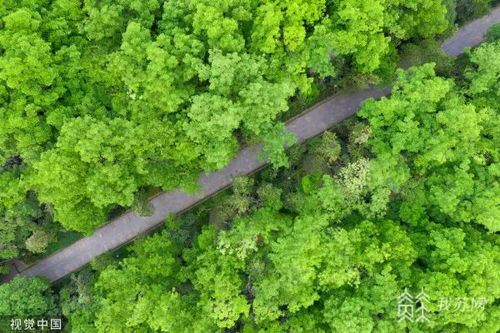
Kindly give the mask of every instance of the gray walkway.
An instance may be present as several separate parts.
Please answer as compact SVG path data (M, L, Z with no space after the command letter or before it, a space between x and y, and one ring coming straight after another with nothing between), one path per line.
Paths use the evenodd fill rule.
M197 195L189 195L177 190L162 193L153 198L151 202L155 210L153 215L149 217L139 217L133 212L129 212L119 217L97 230L92 236L84 238L29 267L20 273L25 276L41 275L55 281L84 266L97 256L120 246L132 240L138 235L162 224L167 214L175 214L185 211L216 193L228 187L235 176L251 174L266 165L256 158L260 147L252 146L243 149L230 164L220 171L202 175L199 181L201 192ZM351 95L340 95L334 96L311 108L300 116L287 123L288 130L296 134L300 143L325 131L333 125L356 113L360 107L360 103L367 98L377 98L389 94L389 88L382 91L371 88ZM444 42L442 47L445 52L454 55L460 54L465 46L474 46L480 43L487 28L495 22L500 21L500 8L496 8L490 15L471 23L459 30L454 37Z
M481 43L484 39L484 35L490 26L500 21L500 6L496 6L489 15L471 22L459 29L453 37L445 41L441 46L442 50L448 54L457 56L462 53L465 47L473 47Z

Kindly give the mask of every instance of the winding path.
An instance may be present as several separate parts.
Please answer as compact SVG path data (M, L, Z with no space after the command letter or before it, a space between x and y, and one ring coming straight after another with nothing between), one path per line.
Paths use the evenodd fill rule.
M154 208L154 215L147 217L141 217L130 211L99 228L92 236L84 238L38 262L22 270L20 274L24 276L43 276L54 282L84 266L97 256L114 249L133 240L138 236L162 224L167 214L178 214L205 200L220 191L230 186L234 177L240 175L248 175L266 166L265 162L260 161L256 158L260 150L261 146L250 146L241 150L239 154L222 170L202 175L199 181L201 191L196 195L190 195L178 190L161 193L151 199L151 203ZM299 143L322 133L333 125L353 115L359 110L361 102L368 98L378 98L390 94L390 87L383 90L371 88L349 95L339 95L331 97L307 110L302 114L287 123L287 129L297 135ZM500 7L497 7L487 16L472 22L461 28L454 36L443 43L441 48L450 55L458 55L463 52L464 47L473 47L482 42L485 31L496 22L500 22Z

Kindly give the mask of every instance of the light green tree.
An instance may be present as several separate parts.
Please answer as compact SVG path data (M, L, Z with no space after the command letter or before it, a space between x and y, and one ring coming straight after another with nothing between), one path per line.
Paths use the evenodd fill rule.
M54 301L50 287L49 282L37 277L33 278L15 277L11 282L0 285L0 315L6 317L33 317L42 316L48 314L54 310Z

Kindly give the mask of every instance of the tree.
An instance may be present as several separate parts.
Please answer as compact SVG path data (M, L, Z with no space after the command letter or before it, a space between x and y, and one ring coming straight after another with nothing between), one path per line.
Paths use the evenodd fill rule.
M0 36L0 48L3 52L0 61L0 97L2 101L0 109L1 124L0 131L0 144L2 148L0 163L3 165L4 159L14 156L20 156L26 160L34 160L52 137L52 128L40 115L50 111L55 100L59 98L61 92L56 89L51 89L57 74L51 54L50 44L43 40L40 35L39 28L42 22L39 13L26 8L22 8L11 12L2 18L3 26Z
M30 252L37 253L43 253L48 245L51 239L51 237L46 231L40 230L36 230L26 241L26 247Z
M337 161L339 159L341 151L341 146L338 141L335 133L330 132L326 132L322 134L322 139L318 143L313 149L313 153L319 155L323 159L330 165Z
M491 152L496 156L495 141L486 136L490 122L495 122L494 112L484 110L467 101L452 81L436 77L433 70L433 65L428 64L405 73L400 71L391 99L383 99L379 102L369 101L365 103L361 115L369 119L373 135L370 145L377 156L371 177L371 188L385 189L403 196L413 208L403 205L403 211L411 211L410 215L403 213L405 218L415 221L422 217L414 207L421 207L421 211L435 209L456 221L474 222L484 225L492 231L498 230L499 224L495 222L497 213L495 208L498 189L494 168L490 168L488 160L476 156L487 156ZM485 216L482 212L484 207L489 207L490 217Z
M35 317L50 314L54 309L54 301L50 287L48 282L38 277L32 278L17 277L8 283L0 285L0 316L13 317Z
M490 42L496 41L500 39L500 23L497 23L495 24L489 28L486 34L487 37Z
M7 207L0 205L0 258L8 259L17 257L24 252L25 246L25 241L30 235L34 231L40 230L36 223L38 221L42 221L46 218L45 213L41 209L36 199L32 196L25 200Z
M381 61L390 54L391 50L395 46L391 42L392 38L407 40L409 36L430 37L443 32L448 26L445 16L446 10L440 1L426 0L409 2L392 1L385 3L376 0L368 1L346 0L332 4L331 20L326 21L331 30L330 37L332 48L336 54L343 55L352 54L357 67L363 72L372 72L381 66Z
M498 89L500 85L496 78L499 73L498 65L500 62L500 56L497 54L500 49L500 41L485 44L479 47L470 54L470 59L473 65L466 69L465 75L470 83L468 89L469 93L475 97L474 102L480 106L489 109L489 112L497 112L498 108Z
M391 97L365 103L360 117L337 127L335 136L328 134L301 148L292 149L291 167L259 173L254 184L246 178L236 179L232 195L221 195L180 221L168 220L165 230L132 246L128 257L103 269L92 293L98 302L70 312L71 322L87 330L102 332L151 330L189 332L200 328L204 331L300 331L328 332L457 331L498 331L496 300L500 294L496 276L500 273L497 227L498 190L495 165L498 156L496 72L496 46L485 45L472 52L464 80L459 82L434 75L433 63L399 72ZM401 321L397 311L399 297L406 290L414 294L425 290L429 323ZM484 310L450 311L443 307L443 300L484 301ZM328 168L308 172L303 161L317 155L330 162ZM209 223L207 214L223 211L223 224Z
M492 2L491 0L456 0L457 21L460 25L468 21L481 16L488 12L489 9Z
M167 190L179 187L192 188L200 172L220 169L230 161L242 143L263 141L263 157L277 167L289 164L283 149L295 142L278 119L287 110L289 99L296 94L311 95L315 78L333 78L343 72L341 65L354 61L358 69L367 75L379 71L381 76L390 77L395 58L395 47L399 40L433 36L446 29L445 9L438 0L421 0L411 4L379 1L363 2L348 0L333 3L323 0L305 2L296 0L262 1L157 1L88 1L83 3L73 0L4 2L0 10L0 164L19 157L25 164L18 178L25 180L23 191L35 191L40 201L54 207L55 219L67 228L89 233L106 220L110 211L117 206L131 207L140 190L152 186Z

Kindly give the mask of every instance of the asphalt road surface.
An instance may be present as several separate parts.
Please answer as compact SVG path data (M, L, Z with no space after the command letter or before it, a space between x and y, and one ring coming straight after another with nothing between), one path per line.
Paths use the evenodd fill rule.
M98 256L131 241L138 236L162 224L167 214L178 214L205 200L214 194L230 186L234 177L240 175L248 175L264 167L266 163L256 159L260 150L260 146L245 147L223 170L201 175L199 182L201 190L197 195L189 195L179 190L175 190L161 193L151 199L151 203L154 208L154 215L147 217L141 217L130 211L106 224L96 231L92 236L84 238L38 262L24 269L20 274L27 277L32 276L44 276L53 282L79 269ZM300 143L312 137L319 135L335 124L353 115L359 110L361 102L368 98L378 98L390 94L390 87L383 90L371 88L353 94L345 95L336 95L312 107L299 116L287 123L288 130L296 134ZM489 27L500 20L500 6L489 15L468 24L460 29L454 36L443 43L441 48L450 55L460 55L465 47L472 47L481 43L485 32Z

